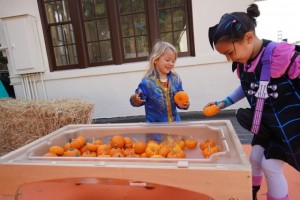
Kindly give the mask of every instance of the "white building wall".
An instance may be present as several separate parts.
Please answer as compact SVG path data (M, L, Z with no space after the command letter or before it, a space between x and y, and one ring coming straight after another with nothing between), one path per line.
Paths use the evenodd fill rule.
M94 118L105 118L144 115L144 108L134 108L129 103L129 98L136 88L145 72L147 68L147 62L142 62L117 65L110 65L91 68L50 72L48 62L41 23L37 2L36 0L0 0L0 18L18 15L29 14L36 17L39 35L38 39L42 48L42 53L46 71L43 75L44 83L44 87L39 81L37 87L40 100L44 98L43 88L44 88L48 99L67 98L81 98L95 104L95 109L93 115ZM201 0L193 0L193 20L196 57L190 57L178 58L175 69L182 78L185 91L189 94L191 105L189 111L199 111L210 101L221 100L239 85L239 81L235 74L231 72L231 64L226 61L225 57L212 50L208 41L207 32L209 27L217 23L222 15L226 12L241 11L246 11L248 6L254 0ZM12 74L10 69L11 80L14 87L17 98L25 98L19 75ZM247 101L243 100L227 109L232 109L248 106Z

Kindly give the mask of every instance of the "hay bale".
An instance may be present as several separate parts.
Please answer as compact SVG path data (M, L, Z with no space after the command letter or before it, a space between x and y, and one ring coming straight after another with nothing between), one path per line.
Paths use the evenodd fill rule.
M5 154L20 147L33 141L69 124L90 124L92 121L91 116L94 105L88 102L82 100L76 99L43 100L27 100L5 99L0 99L0 156Z

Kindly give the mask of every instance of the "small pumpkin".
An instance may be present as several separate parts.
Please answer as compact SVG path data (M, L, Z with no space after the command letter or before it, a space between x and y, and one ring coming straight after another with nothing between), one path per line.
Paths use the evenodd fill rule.
M159 155L164 156L162 157L167 157L168 153L170 152L170 148L167 146L161 146L159 151Z
M147 144L146 143L142 141L137 141L139 142L134 143L133 148L135 153L140 154L144 153L147 147Z
M57 157L57 155L53 153L49 152L46 153L42 156L47 157Z
M71 147L74 148L79 149L84 146L86 140L85 139L83 136L78 136L76 139L71 141Z
M185 146L190 149L195 149L197 147L198 141L197 140L192 138L187 138L189 139L185 139Z
M142 157L138 154L132 154L125 157L129 158L138 158Z
M170 150L175 152L175 153L183 151L183 150L179 144L175 143L170 145L169 146Z
M112 157L110 155L106 154L102 154L100 155L96 156L98 157Z
M125 157L123 153L121 152L117 152L112 155L110 156L113 157Z
M88 151L84 152L81 156L84 157L97 157L97 155L95 151Z
M88 141L86 145L88 150L94 152L96 152L98 148L99 145L89 142Z
M92 143L96 145L101 145L105 143L101 140L96 140Z
M152 156L149 158L166 158L164 156L160 155L156 155L158 154Z
M189 97L187 93L183 91L181 91L177 92L174 96L174 100L176 104L181 105L189 102Z
M157 144L159 143L155 140L149 140L147 143L147 145L153 143Z
M135 153L134 149L130 148L127 148L123 150L123 153L125 157L135 154Z
M124 137L120 135L115 135L111 138L110 143L111 147L114 148L114 147L123 148L125 144Z
M211 139L205 139L207 140L202 140L199 146L199 147L202 151L208 147L208 146L213 147L215 146L215 141Z
M77 157L81 156L81 152L77 149L72 148L68 150L63 153L63 156L68 157Z
M165 140L160 143L159 144L159 145L162 149L163 146L167 146L168 147L169 146L169 142Z
M117 147L113 148L112 147L109 151L109 155L111 155L113 157L114 154L118 153L122 153L123 155L122 149Z
M148 158L149 157L150 157L154 155L158 155L159 153L160 147L159 145L154 143L149 143L151 144L148 144L146 149L145 152Z
M110 149L111 149L110 145L106 144L101 144L103 145L99 145L97 149L97 155L109 155Z
M186 153L183 151L178 152L172 151L170 151L167 156L167 158L186 158Z
M219 152L220 151L218 147L214 146L213 147L209 146L203 150L202 153L205 159L206 158L207 158L213 154Z
M70 149L71 148L71 144L72 143L68 142L66 143L65 143L64 147L64 151L66 151Z
M185 146L185 141L183 140L178 141L177 144L181 147L182 151L184 149L186 145Z
M219 113L219 107L215 104L208 106L203 108L203 114L208 117L216 115Z
M51 146L49 150L49 152L57 155L58 156L62 156L64 153L64 148L60 146Z
M139 157L144 158L148 158L148 157L145 152L139 155L141 156Z
M82 154L87 151L88 151L88 148L86 143L84 146L79 149L81 153Z
M125 141L124 148L132 148L133 144L133 142L131 138L129 137L124 137L124 143Z

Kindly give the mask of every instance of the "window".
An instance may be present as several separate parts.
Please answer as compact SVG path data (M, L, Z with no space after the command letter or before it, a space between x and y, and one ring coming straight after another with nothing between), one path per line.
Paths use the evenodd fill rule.
M50 70L52 71L100 66L111 64L119 64L146 60L152 47L157 40L164 40L173 44L177 49L180 56L194 56L194 49L192 19L191 8L191 0L38 0L50 66Z
M7 58L3 56L3 54L1 50L0 53L0 74L2 70L3 71L8 71L7 62L8 64ZM1 73L0 76L1 78ZM0 46L1 48L1 44Z

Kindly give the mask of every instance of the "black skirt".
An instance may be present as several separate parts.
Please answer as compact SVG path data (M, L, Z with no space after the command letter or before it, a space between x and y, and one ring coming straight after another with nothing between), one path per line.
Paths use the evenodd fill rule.
M279 159L285 161L293 167L298 171L300 171L300 121L297 122L297 118L295 119L292 113L286 117L281 116L282 119L286 118L286 120L291 117L293 120L286 121L282 120L281 121L282 126L278 126L278 116L271 113L263 113L262 120L258 134L254 135L251 145L260 145L265 148L264 154L267 159ZM254 112L249 108L245 109L241 108L237 110L236 116L237 120L241 126L250 131L251 129ZM294 114L299 115L298 113Z

